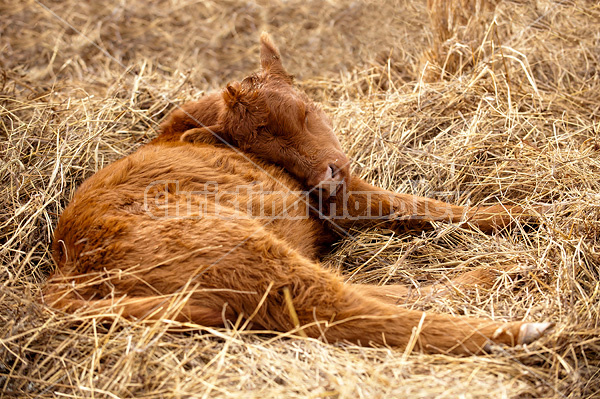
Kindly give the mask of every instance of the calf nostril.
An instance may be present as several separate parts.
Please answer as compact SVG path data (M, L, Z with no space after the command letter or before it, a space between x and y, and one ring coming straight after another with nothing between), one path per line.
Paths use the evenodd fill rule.
M332 178L337 176L340 171L340 169L334 164L330 164L329 167L331 169L332 173Z

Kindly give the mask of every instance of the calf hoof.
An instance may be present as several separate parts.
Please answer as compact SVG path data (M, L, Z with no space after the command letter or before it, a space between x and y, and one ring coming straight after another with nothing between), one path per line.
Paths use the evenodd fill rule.
M528 344L543 336L548 330L554 326L554 323L545 322L543 323L522 323L518 328L518 335L516 339L508 340L506 339L502 340L498 340L498 338L501 334L506 333L506 327L510 325L519 324L518 322L516 323L509 323L497 329L493 336L491 338L494 342L489 341L482 348L485 353L491 353L495 347L503 343L510 346L517 345ZM511 335L514 339L514 335Z
M536 340L542 336L550 329L554 326L554 323L546 322L542 323L523 323L521 326L519 331L518 344L527 344L532 342Z

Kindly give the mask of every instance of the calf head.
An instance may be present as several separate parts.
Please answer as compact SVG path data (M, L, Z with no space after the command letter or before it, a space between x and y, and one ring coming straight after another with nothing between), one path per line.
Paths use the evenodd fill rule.
M282 65L279 52L265 32L261 36L261 49L260 53L261 71L238 82L230 83L222 92L220 109L214 125L188 131L181 136L181 140L193 142L200 136L207 133L214 135L246 152L256 154L261 158L279 165L283 167L308 187L318 189L326 196L334 195L340 184L347 180L349 173L349 161L343 152L327 115L301 91L294 87L292 75L288 74Z

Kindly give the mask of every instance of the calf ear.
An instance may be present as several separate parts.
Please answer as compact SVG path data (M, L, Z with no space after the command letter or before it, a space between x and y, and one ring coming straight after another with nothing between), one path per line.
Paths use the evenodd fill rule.
M228 85L222 94L225 105L219 117L221 130L230 137L241 148L246 148L253 140L256 136L258 129L267 124L269 113L269 109L261 92L260 89L248 88L237 82Z
M198 143L217 144L222 142L222 140L225 140L223 132L223 129L221 125L213 125L199 128L190 129L184 132L180 138L181 142Z
M242 85L238 82L233 82L228 84L226 88L223 92L222 96L226 106L231 109L235 107L237 104L244 103L244 99L248 96L248 90L242 88Z
M289 84L293 83L293 76L287 73L282 64L279 51L272 41L268 33L264 32L261 34L260 41L261 45L260 54L261 67L266 76L280 79Z

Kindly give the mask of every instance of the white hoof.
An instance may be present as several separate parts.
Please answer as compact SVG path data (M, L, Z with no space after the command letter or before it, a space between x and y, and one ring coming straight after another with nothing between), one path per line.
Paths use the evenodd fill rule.
M549 328L553 327L554 323L545 322L543 323L526 323L522 324L520 328L519 335L518 344L527 344L532 342L544 335Z

